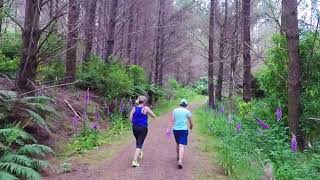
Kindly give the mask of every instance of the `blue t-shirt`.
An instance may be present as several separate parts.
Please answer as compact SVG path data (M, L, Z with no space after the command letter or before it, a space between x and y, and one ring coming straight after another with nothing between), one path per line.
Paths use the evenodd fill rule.
M188 118L192 117L191 116L191 112L188 109L181 107L177 108L173 111L173 119L174 121L173 130L188 130Z

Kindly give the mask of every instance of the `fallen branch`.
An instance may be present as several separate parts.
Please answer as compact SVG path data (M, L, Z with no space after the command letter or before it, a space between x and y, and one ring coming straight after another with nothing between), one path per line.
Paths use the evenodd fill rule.
M68 102L65 98L64 101L73 112L78 118L82 118L75 110L69 102Z
M19 94L19 96L21 96L25 95L39 91L46 89L54 88L57 87L61 87L70 85L74 84L78 82L78 80L70 83L68 83L62 84L50 86L46 87L47 86L42 86L42 87L28 92Z

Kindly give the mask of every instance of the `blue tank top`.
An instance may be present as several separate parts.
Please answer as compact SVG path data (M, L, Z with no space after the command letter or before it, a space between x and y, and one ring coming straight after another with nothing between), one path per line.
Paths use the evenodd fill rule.
M147 115L142 113L142 111L143 107L135 107L135 111L133 115L133 119L132 121L133 125L142 126L147 127L148 125L148 117Z

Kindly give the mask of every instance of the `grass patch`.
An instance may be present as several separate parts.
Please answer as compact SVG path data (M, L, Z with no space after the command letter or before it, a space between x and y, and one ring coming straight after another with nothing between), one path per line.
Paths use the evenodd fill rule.
M201 146L202 151L212 153L213 157L224 170L226 175L231 179L250 180L262 179L269 175L273 175L274 178L284 180L317 179L320 174L320 168L319 147L314 147L302 153L298 152L294 153L290 151L290 139L287 138L284 122L278 122L267 117L273 117L268 114L264 104L262 102L256 103L254 102L250 105L247 104L237 110L237 116L233 117L233 121L229 121L226 115L220 112L211 110L206 107L202 107L196 110L194 115L197 120L197 129L200 134L208 138L208 143ZM268 119L269 129L261 129L252 116L252 112L256 112L256 116L260 117L264 115L264 119ZM236 127L238 123L242 124L241 130L237 132ZM268 171L272 173L265 173Z

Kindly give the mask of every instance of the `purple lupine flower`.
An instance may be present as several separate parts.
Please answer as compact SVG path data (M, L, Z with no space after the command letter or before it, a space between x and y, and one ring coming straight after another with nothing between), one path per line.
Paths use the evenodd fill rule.
M75 113L72 119L72 123L73 127L74 127L78 126L79 122L79 118Z
M106 112L107 116L110 116L111 112L110 114L110 108L107 104L106 106Z
M113 102L115 110L116 110L117 104L118 104L118 100L116 98Z
M276 109L275 113L277 121L280 122L278 121L282 120L282 110L280 106L279 105Z
M241 131L242 126L240 122L236 124L236 131L239 132Z
M99 121L101 117L100 116L99 110L97 108L95 115L95 120L98 121Z
M297 150L297 142L296 137L292 132L291 146L291 150L292 152L296 152Z
M122 113L126 112L125 111L124 100L123 98L120 102L119 112L120 111Z
M264 129L269 129L269 125L267 124L263 121L258 118L256 118L256 121L261 128Z
M92 125L92 128L96 130L99 129L99 125L98 121L94 121Z
M84 104L87 105L89 103L90 99L90 94L89 87L85 93L84 98Z
M225 110L223 105L222 107L221 105L220 112L223 114Z

